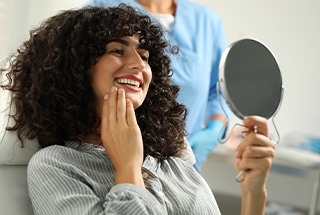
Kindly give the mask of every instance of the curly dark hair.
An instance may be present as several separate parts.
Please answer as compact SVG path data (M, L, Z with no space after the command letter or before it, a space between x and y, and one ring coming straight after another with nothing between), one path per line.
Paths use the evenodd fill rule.
M140 107L135 110L138 123L142 133L145 155L151 155L161 160L171 156L179 156L184 146L186 108L175 100L180 88L170 82L171 72L169 55L177 50L165 40L162 29L147 15L134 8L123 4L116 7L103 8L99 7L90 7L74 10L66 10L48 19L38 27L30 31L30 39L24 43L10 61L10 69L6 72L10 83L2 85L2 87L13 92L12 101L16 108L16 112L12 116L16 122L14 126L6 129L11 130L17 130L19 137L23 136L32 139L37 137L41 148L53 145L64 145L66 140L82 141L84 136L94 133L99 127L100 121L95 110L95 97L92 87L92 78L90 69L105 52L105 46L112 38L120 38L137 34L144 49L150 51L149 64L152 70L153 76L146 99Z

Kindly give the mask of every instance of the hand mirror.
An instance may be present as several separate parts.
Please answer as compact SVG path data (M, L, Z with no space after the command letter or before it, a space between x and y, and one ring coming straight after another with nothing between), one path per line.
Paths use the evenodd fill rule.
M283 94L283 90L281 73L277 62L271 51L262 43L254 39L242 39L231 44L224 52L221 58L219 69L219 79L217 85L219 95L221 90L221 92L228 106L239 119L244 119L244 117L251 115L257 115L268 119L272 118L272 121L278 136L278 140L274 142L278 143L280 138L273 119L280 107ZM221 143L226 142L228 138L227 134L225 140L220 140Z

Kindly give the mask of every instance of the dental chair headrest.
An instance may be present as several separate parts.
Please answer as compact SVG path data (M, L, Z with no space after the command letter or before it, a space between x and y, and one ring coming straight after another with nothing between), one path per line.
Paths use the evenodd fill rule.
M11 91L6 90L0 87L0 165L26 165L30 159L33 154L38 150L38 143L36 139L32 140L25 138L23 140L24 144L21 148L22 143L18 138L16 131L7 131L5 127L14 125L14 120L10 117L10 113L14 113L14 107L11 103ZM4 74L0 74L0 82L2 83L6 81L6 77Z

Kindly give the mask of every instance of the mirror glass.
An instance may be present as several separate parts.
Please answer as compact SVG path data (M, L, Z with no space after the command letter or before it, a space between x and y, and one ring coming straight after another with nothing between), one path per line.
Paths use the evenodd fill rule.
M253 39L242 39L231 44L224 52L220 61L218 86L218 94L220 89L229 107L238 118L243 119L247 116L252 115L256 115L261 116L267 119L271 118L279 140L273 142L277 143L281 140L273 119L280 107L283 93L282 79L279 66L273 54L264 44L257 40ZM241 182L240 178L245 170L241 170L236 177L236 181ZM221 143L225 143L229 138L228 134L225 140L219 140ZM234 125L230 133L232 133ZM254 131L256 133L256 127Z
M224 52L220 62L219 81L218 85L228 105L235 115L241 119L250 115L258 115L268 119L274 115L280 106L283 90L281 73L277 62L271 51L263 44L257 40L253 39L242 39L231 44Z

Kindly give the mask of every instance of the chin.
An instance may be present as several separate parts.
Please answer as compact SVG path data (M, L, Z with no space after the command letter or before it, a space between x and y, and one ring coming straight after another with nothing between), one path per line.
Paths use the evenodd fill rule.
M132 100L131 101L133 105L134 109L136 109L141 106L144 100L144 99L141 98L141 95L137 96L138 95L133 95L129 93L126 94L126 99Z
M131 100L131 101L133 104L133 106L135 110L141 106L143 104L140 102L136 102Z

